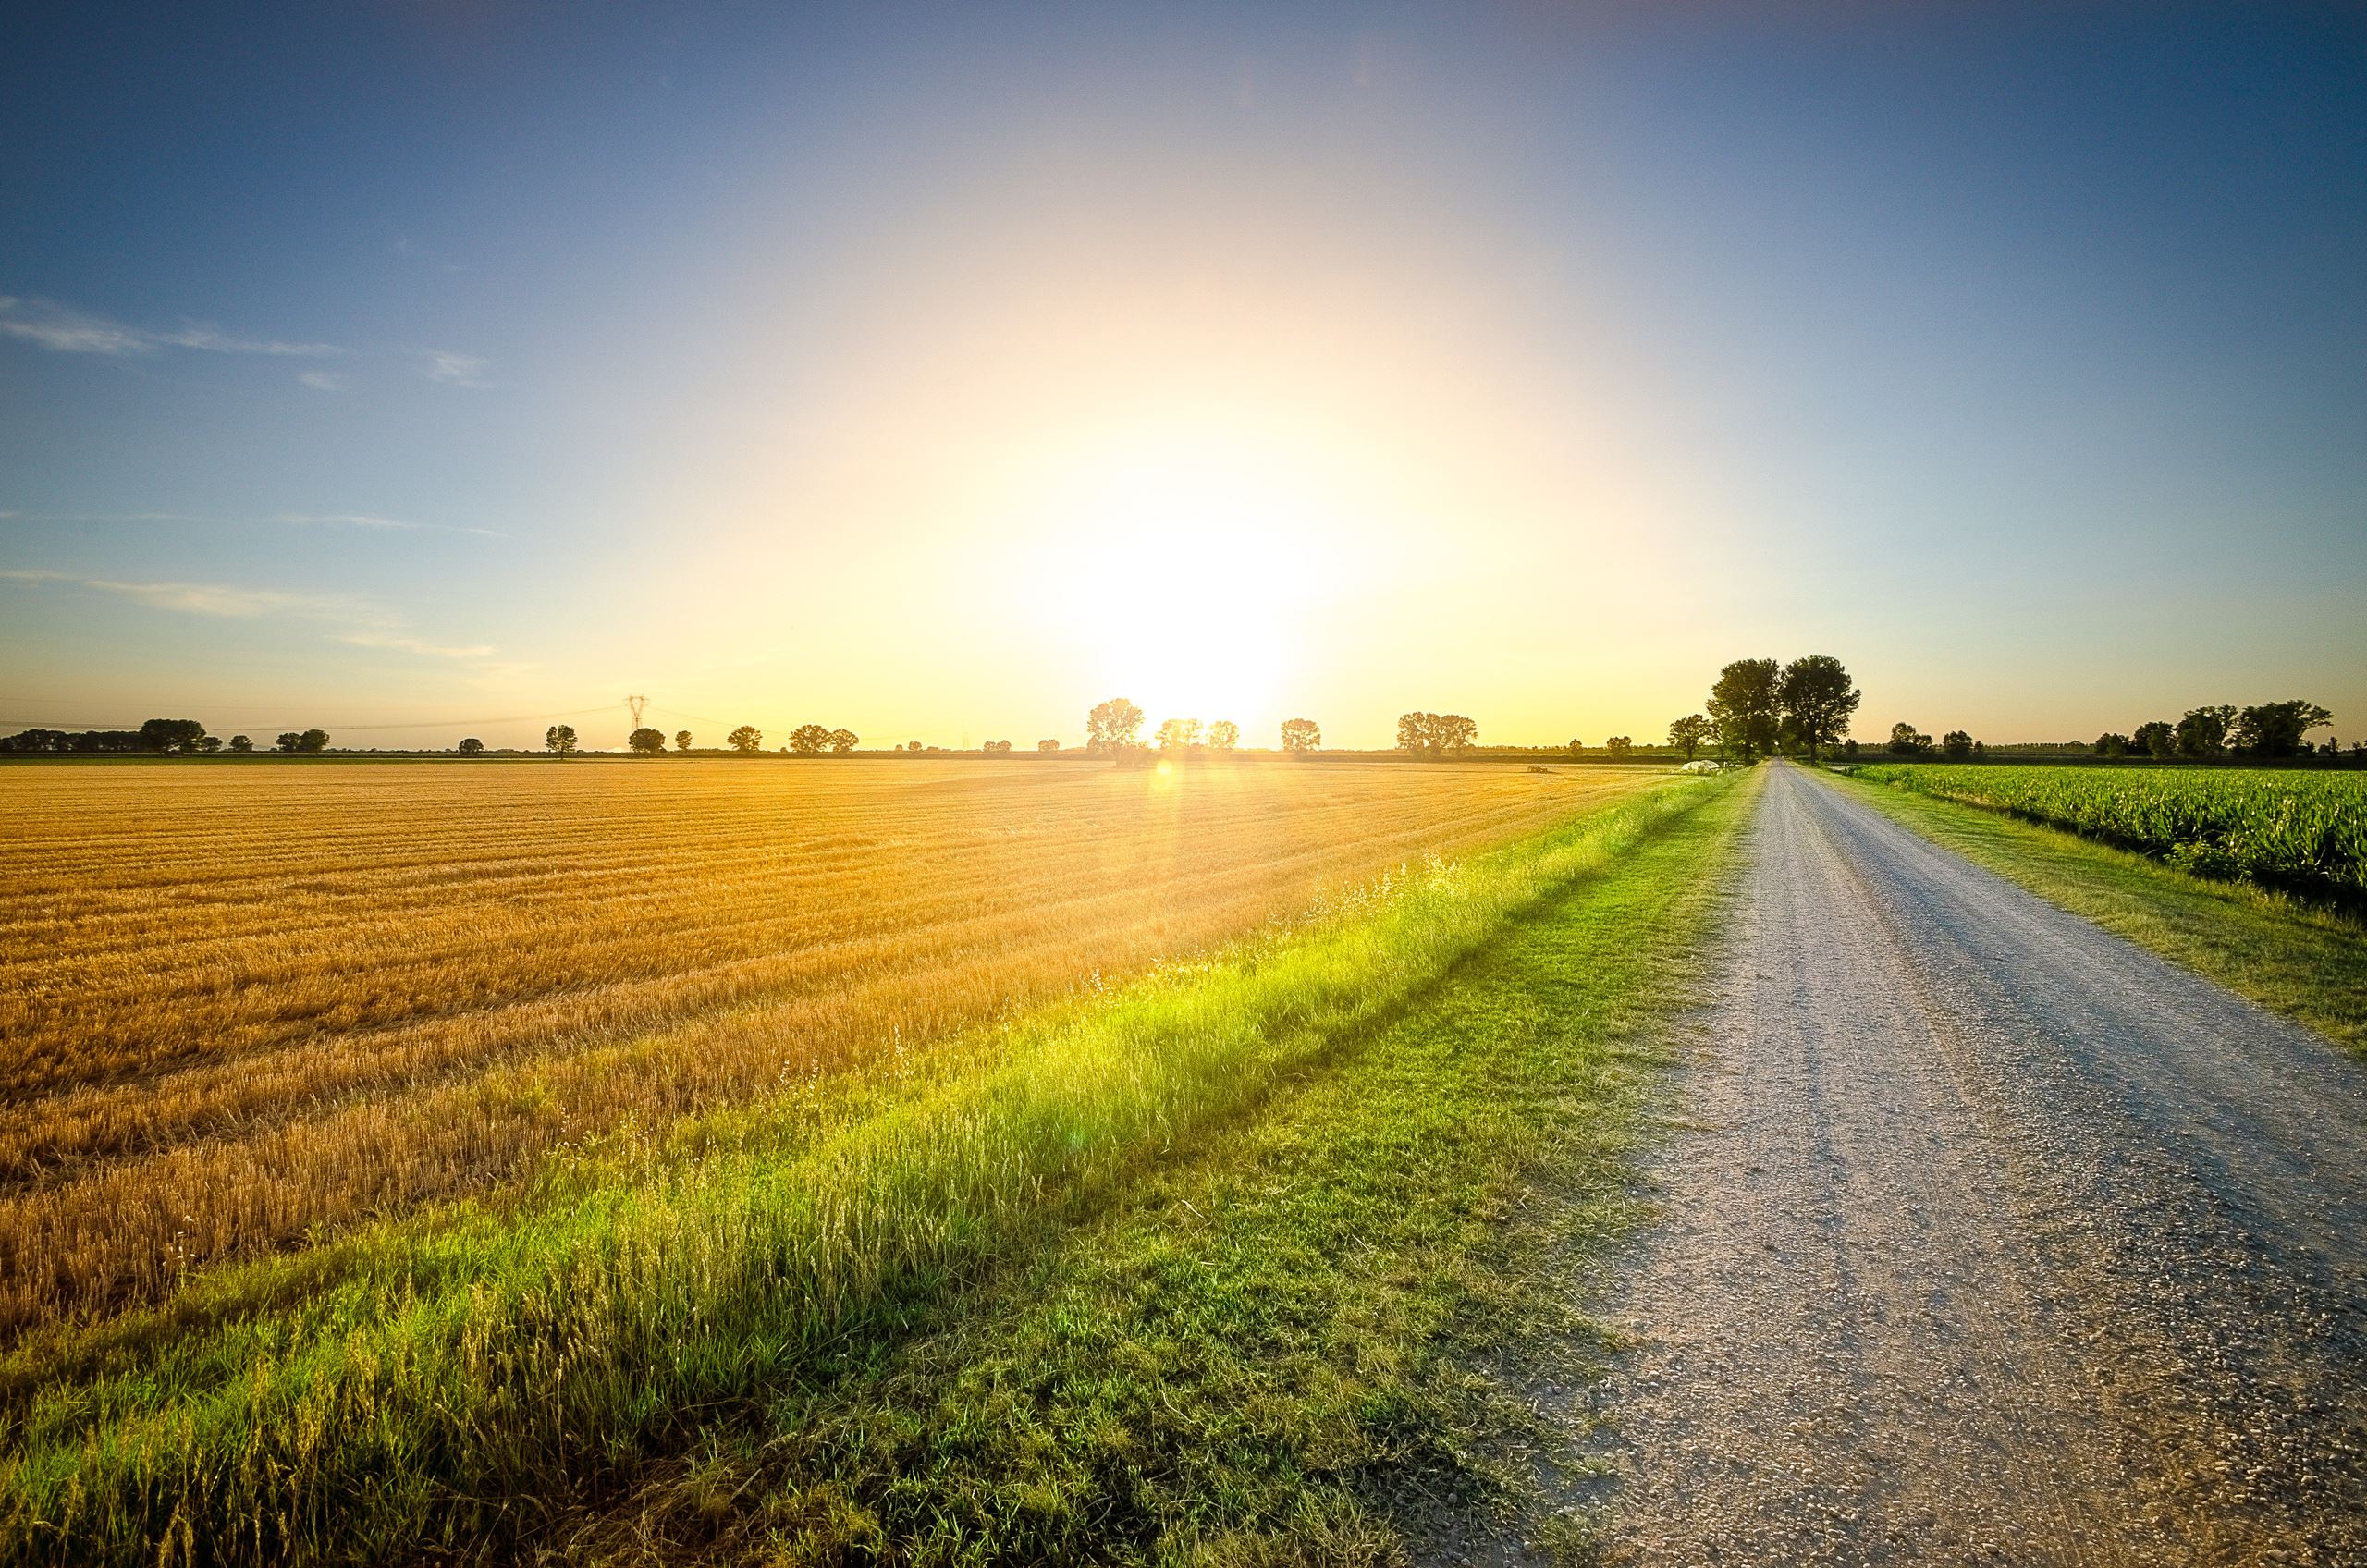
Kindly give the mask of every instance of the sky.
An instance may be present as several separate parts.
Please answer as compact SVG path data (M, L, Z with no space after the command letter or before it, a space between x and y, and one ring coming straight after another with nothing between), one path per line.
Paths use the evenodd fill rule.
M2208 703L2315 699L2345 739L2367 734L2367 18L2358 6L1993 5L535 6L437 4L31 7L0 50L0 727L85 728L191 716L222 735L323 725L344 745L534 744L554 719L620 746L632 692L667 731L828 723L877 743L1080 741L1088 706L1122 694L1161 717L1233 718L1254 745L1304 714L1336 745L1387 745L1406 708L1468 714L1486 742L1658 739L1730 658L1833 653L1859 678L1861 739L1903 721L2000 741L2089 737Z

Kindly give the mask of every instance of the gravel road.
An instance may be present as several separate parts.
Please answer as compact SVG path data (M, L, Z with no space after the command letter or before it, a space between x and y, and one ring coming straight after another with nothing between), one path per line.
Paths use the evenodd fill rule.
M1650 1563L2367 1563L2367 1072L2318 1038L2010 886L1797 768L1776 765L1766 780L1735 927L1733 977L1674 1104L1680 1128L1663 1154L1664 1219L1641 1243L1610 1315L1637 1343L1600 1397L1616 1425L1612 1560Z

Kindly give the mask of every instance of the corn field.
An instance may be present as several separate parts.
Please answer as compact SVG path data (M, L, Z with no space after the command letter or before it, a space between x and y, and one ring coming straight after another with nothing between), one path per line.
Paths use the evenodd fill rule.
M2209 768L2152 768L1879 765L1857 769L1858 777L2067 828L2163 859L2202 876L2244 880L2357 908L2367 901L2367 775Z

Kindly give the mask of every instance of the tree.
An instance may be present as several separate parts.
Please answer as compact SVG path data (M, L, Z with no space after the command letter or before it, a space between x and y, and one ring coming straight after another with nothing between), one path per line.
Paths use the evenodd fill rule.
M459 743L458 750L460 754L472 756L482 754L485 749L484 741L476 737L463 738Z
M1009 754L1012 749L1012 743L1008 740L986 741L981 748L986 754L994 755Z
M924 748L922 741L915 740L908 742L903 749L909 753L917 754L923 752Z
M817 724L808 723L795 728L789 736L789 748L795 754L807 756L818 754L829 745L830 729Z
M2178 754L2192 759L2215 758L2225 753L2229 729L2237 717L2237 709L2228 705L2214 705L2189 710L2176 726L2175 736Z
M1694 714L1671 722L1669 732L1669 744L1674 748L1681 749L1687 762L1693 760L1699 747L1712 738L1715 730L1705 715Z
M1176 754L1185 752L1201 743L1202 722L1196 718L1171 718L1162 722L1157 733L1157 741L1161 751Z
M1585 744L1581 738L1573 736L1567 742L1565 748L1572 760L1577 760L1582 756L1585 750Z
M310 753L317 753L326 751L331 737L325 730L316 728L304 730L299 738L298 750Z
M212 754L222 750L223 742L220 738L209 734L200 736L192 744L191 749L202 754Z
M1460 715L1410 712L1400 717L1397 732L1399 749L1437 760L1466 750L1477 741L1477 723Z
M662 732L649 726L634 729L629 737L629 747L637 753L646 755L663 754L667 741Z
M2244 755L2262 758L2287 758L2307 749L2303 737L2307 730L2329 724L2333 716L2327 709L2303 699L2245 706L2233 725L2229 739Z
M298 732L288 731L280 733L276 739L275 749L282 753L292 753L299 750L302 738Z
M1121 754L1134 747L1145 716L1138 706L1125 698L1116 697L1099 704L1088 712L1086 726L1086 750L1095 754Z
M763 733L754 727L743 724L732 729L727 737L727 744L733 750L742 754L754 754L760 750L763 740Z
M1929 754L1932 748L1932 741L1930 736L1918 730L1910 724L1902 721L1894 725L1888 745L1889 753L1899 756L1918 757Z
M1281 728L1281 740L1283 751L1289 755L1303 756L1319 748L1322 741L1321 729L1315 720L1301 717L1285 720Z
M143 722L138 731L140 749L157 752L171 753L194 749L206 733L203 725L197 720L153 718Z
M2116 732L2103 732L2094 743L2095 753L2103 757L2122 757L2129 753L2131 742L2128 736Z
M2177 741L2175 727L2165 721L2156 720L2140 725L2130 737L2131 751L2140 751L2156 758L2167 758L2176 754Z
M1633 746L1632 738L1623 735L1617 735L1607 738L1605 748L1613 761L1624 761L1630 755Z
M840 728L831 730L828 737L828 745L833 753L842 755L852 753L860 742L860 737L850 730Z
M1960 763L1970 760L1974 754L1975 743L1970 736L1963 730L1949 731L1943 737L1940 745L1943 755L1949 761Z
M1237 747L1240 735L1239 726L1229 720L1217 720L1209 725L1207 735L1207 744L1209 751L1216 753L1230 753Z
M1811 655L1797 658L1784 668L1778 681L1776 696L1785 717L1789 719L1811 763L1816 760L1819 747L1834 744L1845 736L1863 694L1853 686L1846 668L1832 655Z
M1745 763L1772 749L1777 739L1781 708L1779 694L1781 674L1777 662L1772 658L1737 660L1724 667L1711 690L1705 708L1723 749Z
M693 738L692 732L686 729L678 730L674 738L674 744L678 753L687 753L692 749Z
M571 726L561 724L550 726L546 730L546 749L562 757L571 753L578 748L578 736Z
M1061 742L1056 739L1043 739L1036 743L1036 752L1047 754L1058 753L1061 748Z
M254 743L250 736L238 734L231 737L227 744L231 752L240 753L251 753L254 748Z

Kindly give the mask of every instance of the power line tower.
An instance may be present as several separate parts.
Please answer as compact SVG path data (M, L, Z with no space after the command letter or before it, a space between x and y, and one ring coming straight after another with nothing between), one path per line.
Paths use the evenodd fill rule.
M632 729L637 731L641 728L644 710L649 699L643 695L630 695L624 701L630 712Z

